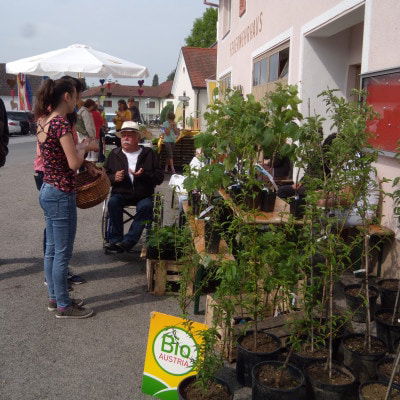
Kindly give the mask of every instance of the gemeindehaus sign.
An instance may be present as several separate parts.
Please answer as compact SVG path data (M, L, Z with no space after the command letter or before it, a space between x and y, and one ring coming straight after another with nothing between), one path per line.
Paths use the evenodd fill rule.
M178 400L177 387L180 382L185 378L191 375L195 374L194 363L197 359L198 353L198 345L202 342L198 332L209 328L205 325L200 323L190 321L190 330L186 321L180 318L156 312L151 312L150 324L142 384L142 392L164 400Z

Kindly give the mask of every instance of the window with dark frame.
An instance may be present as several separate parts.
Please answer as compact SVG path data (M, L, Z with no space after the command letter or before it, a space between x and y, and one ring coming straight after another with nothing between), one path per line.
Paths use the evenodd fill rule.
M286 78L288 76L289 62L289 48L287 44L286 47L282 48L279 50L272 51L265 54L257 58L253 63L253 86L258 86L267 83L274 82L280 79Z
M112 100L104 100L103 103L103 107L112 107Z
M149 101L148 104L147 108L155 108L155 101Z

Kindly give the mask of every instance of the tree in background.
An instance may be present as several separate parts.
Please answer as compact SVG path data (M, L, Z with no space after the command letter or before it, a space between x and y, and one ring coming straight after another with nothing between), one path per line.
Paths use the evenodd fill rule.
M217 30L216 32L217 25L218 13L217 9L213 8L207 8L202 17L195 20L193 26L191 33L185 40L187 46L207 48L214 44L217 39Z
M174 111L174 106L172 102L171 103L167 103L162 110L160 114L160 122L161 124L166 121L167 117L167 114Z
M168 75L166 80L169 81L173 81L174 79L176 70L175 69L168 74L170 75Z
M158 86L159 84L159 78L157 74L156 73L153 77L152 87L153 86Z

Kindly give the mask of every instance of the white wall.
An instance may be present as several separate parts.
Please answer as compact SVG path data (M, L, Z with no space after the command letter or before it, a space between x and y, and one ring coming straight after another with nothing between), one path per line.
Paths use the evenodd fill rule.
M180 51L179 57L174 80L172 87L171 93L173 94L175 101L175 107L179 102L178 97L183 95L185 91L186 96L190 97L189 104L186 108L185 112L187 117L195 114L196 98L196 94L192 87L189 75L183 56L182 51Z
M310 99L310 105L311 115L315 114L325 114L325 105L322 101L322 99L317 97L324 89L339 89L337 95L346 97L347 91L347 82L350 48L351 31L349 29L328 38L312 37L304 38L303 69L303 73L301 77L302 87L302 96L303 102L301 106L304 115L308 115L308 99ZM330 123L327 120L325 128L329 128Z
M205 130L206 128L206 122L203 116L207 109L208 104L208 100L207 89L201 89L200 91L199 98L199 102L200 120L200 128L201 130Z
M367 38L363 51L365 55L363 68L363 72L370 72L385 69L400 67L400 54L399 50L400 34L400 2L397 0L366 0L366 20L365 35Z

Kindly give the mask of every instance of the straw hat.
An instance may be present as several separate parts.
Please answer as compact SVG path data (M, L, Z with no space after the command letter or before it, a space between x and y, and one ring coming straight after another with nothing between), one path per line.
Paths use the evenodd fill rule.
M120 138L121 138L121 133L125 131L129 131L138 132L141 138L141 131L140 131L138 123L133 121L125 121L123 123L120 131L116 132L116 136Z

